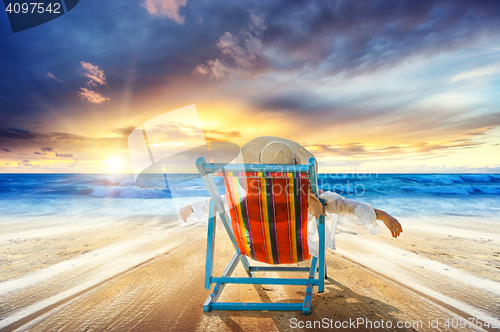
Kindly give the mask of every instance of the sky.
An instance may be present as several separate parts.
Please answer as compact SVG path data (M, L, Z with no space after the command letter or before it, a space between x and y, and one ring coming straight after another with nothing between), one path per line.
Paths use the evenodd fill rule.
M257 136L277 136L293 140L307 148L319 160L320 172L370 171L384 173L500 173L500 1L310 1L84 0L68 13L43 25L13 34L6 13L0 13L0 173L125 173L131 171L128 144L128 134L149 120L173 110L195 104L206 142L230 142L241 146ZM163 134L174 144L190 131L187 126L169 126Z

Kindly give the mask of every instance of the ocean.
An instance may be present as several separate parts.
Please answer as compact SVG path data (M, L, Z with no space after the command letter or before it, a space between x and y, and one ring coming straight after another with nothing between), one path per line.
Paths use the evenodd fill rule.
M186 204L209 195L199 175L189 174L170 174L167 178L152 176L144 179L138 187L131 174L0 174L0 214L5 216L62 214L72 216L83 215L150 216L173 215L180 204ZM367 175L345 174L319 174L318 181L320 189L334 191L349 199L370 203L376 207L396 216L471 216L500 217L500 174L389 174ZM220 192L225 192L221 178L215 178ZM172 198L176 199L176 205L172 204Z

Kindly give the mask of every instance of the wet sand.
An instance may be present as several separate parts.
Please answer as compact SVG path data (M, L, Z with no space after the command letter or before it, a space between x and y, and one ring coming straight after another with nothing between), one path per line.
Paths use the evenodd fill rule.
M4 220L0 225L0 263L2 267L0 277L0 331L254 331L258 330L273 331L320 330L344 323L338 330L457 331L499 331L493 328L467 323L465 328L460 327L460 320L474 317L497 324L500 313L500 230L490 227L499 221L487 219L468 220L464 217L433 219L399 218L404 228L403 236L393 240L384 228L382 233L372 237L357 221L344 219L339 224L336 251L327 251L328 277L323 295L314 291L311 316L304 316L299 312L251 312L217 311L203 313L202 306L209 292L203 288L206 241L206 226L201 224L181 229L174 218L102 218L67 220L63 217L26 217ZM305 286L267 286L228 285L220 297L220 301L259 302L300 302L304 295ZM216 240L216 258L215 273L220 274L234 253L223 227L219 227ZM302 274L280 273L280 277L296 277ZM234 275L245 275L240 265ZM263 276L277 276L277 273L258 273ZM381 330L382 322L393 326ZM353 320L360 323L355 329L352 324ZM444 326L448 318L450 327Z

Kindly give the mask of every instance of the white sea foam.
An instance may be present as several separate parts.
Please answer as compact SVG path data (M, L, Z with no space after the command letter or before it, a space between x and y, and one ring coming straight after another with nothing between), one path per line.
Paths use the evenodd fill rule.
M58 216L75 217L82 216L87 217L91 216L98 217L110 216L123 217L152 216L164 216L175 215L175 210L171 199L144 199L124 198L120 199L104 198L100 199L91 197L85 198L60 198L56 199L44 198L28 198L4 200L0 200L0 222L13 218L21 218L24 216L49 216L53 215ZM192 198L187 198L188 201L192 201Z
M164 190L157 190L153 189L141 188L133 186L121 187L123 186L105 187L101 186L96 188L92 194L92 196L103 198L123 198L146 199L151 199L166 198L170 197L169 191Z
M129 180L124 180L118 185L123 186L135 186L136 184L134 180L132 179L127 179Z
M111 177L106 177L106 179L105 179L107 183L114 185L115 185L119 182Z

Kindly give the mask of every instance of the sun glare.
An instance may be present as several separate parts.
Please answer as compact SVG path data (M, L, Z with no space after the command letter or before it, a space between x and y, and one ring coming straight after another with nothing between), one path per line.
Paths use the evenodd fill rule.
M111 158L103 160L103 163L107 165L109 170L110 171L114 172L118 172L120 169L122 165L122 163L119 159L115 158Z

